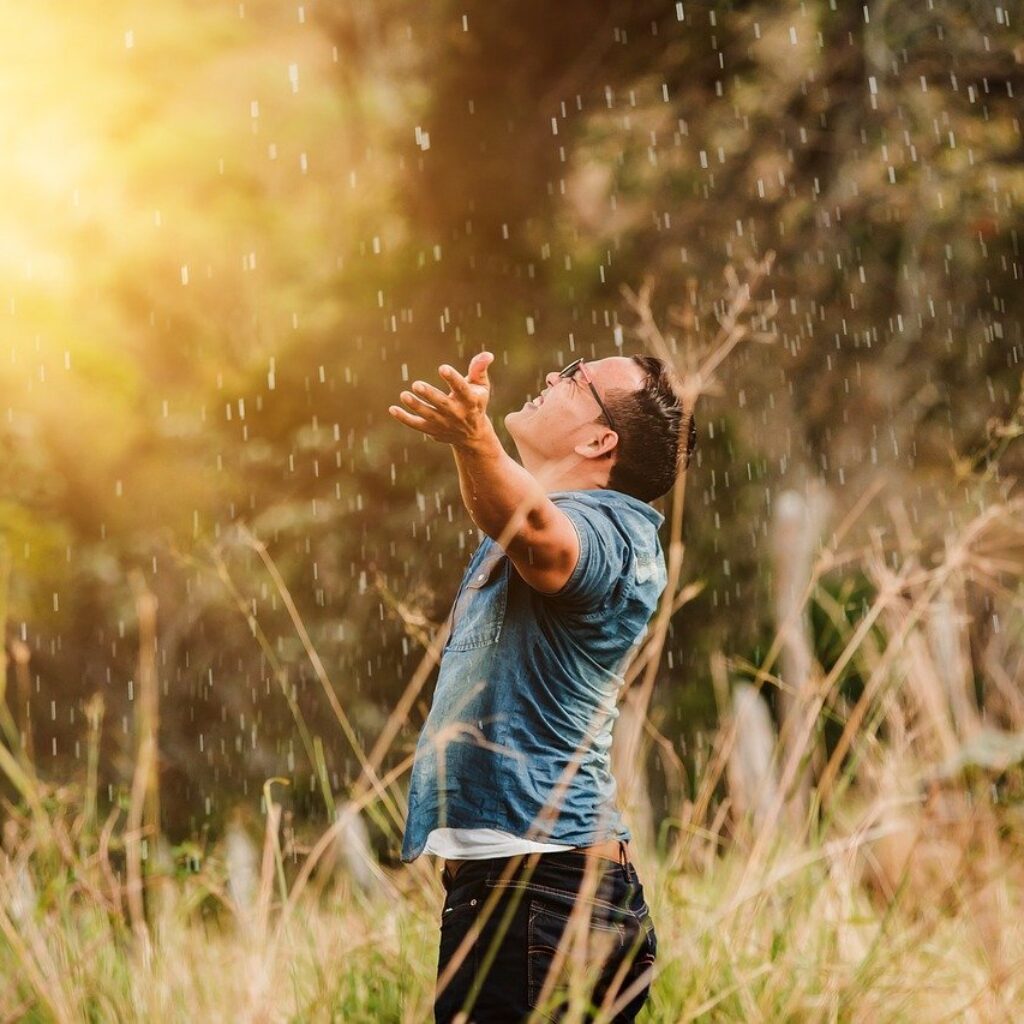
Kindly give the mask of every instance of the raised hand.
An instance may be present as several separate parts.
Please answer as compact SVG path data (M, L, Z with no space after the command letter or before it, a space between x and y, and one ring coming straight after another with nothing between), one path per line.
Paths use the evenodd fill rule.
M490 394L490 385L487 368L495 357L488 351L475 354L472 359L465 377L448 364L441 364L438 372L451 387L448 394L428 383L418 380L412 382L411 391L401 391L400 398L411 411L392 405L387 409L394 418L438 441L456 446L469 445L485 437L492 428L486 412Z

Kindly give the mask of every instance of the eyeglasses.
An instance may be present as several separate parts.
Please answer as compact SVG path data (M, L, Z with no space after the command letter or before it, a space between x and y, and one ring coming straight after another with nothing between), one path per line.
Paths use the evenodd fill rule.
M613 420L583 364L584 360L581 356L562 369L557 375L561 378L571 379L578 370L598 403L610 427L617 431Z

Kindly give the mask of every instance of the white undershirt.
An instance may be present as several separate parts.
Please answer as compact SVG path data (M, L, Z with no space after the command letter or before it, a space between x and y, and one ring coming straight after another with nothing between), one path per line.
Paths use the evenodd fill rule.
M560 852L576 849L570 845L547 843L524 839L502 830L491 828L434 828L428 836L423 852L447 859L461 859L470 860L506 857L521 853L544 852Z

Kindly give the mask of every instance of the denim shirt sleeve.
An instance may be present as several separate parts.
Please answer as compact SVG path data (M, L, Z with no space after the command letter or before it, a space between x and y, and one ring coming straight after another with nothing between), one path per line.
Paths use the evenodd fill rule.
M633 546L628 535L617 523L612 512L569 499L556 499L554 504L570 518L579 540L579 556L576 566L562 589L549 596L551 600L584 610L596 609L602 605L618 585L625 583L630 591L636 582L632 567L634 560Z

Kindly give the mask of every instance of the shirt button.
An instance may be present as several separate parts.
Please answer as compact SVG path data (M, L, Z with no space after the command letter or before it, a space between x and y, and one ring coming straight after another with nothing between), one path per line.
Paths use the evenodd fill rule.
M481 573L477 576L477 581L483 581L485 578L485 574Z
M470 902L470 906L475 906L477 903L477 899L473 898Z

